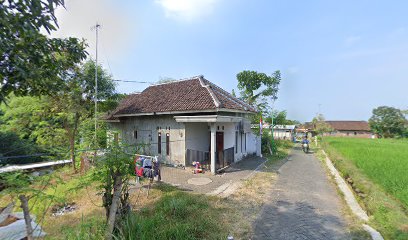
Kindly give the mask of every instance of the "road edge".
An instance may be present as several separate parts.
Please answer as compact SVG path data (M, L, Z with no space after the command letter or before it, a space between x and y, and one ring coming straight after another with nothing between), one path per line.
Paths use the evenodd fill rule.
M369 218L367 214L358 203L353 193L345 181L341 176L324 150L322 148L322 152L325 157L325 163L329 170L335 181L337 186L343 194L345 200L348 206L351 210L358 218L364 222L363 229L367 231L370 235L373 240L385 240L382 236L378 231L367 224Z

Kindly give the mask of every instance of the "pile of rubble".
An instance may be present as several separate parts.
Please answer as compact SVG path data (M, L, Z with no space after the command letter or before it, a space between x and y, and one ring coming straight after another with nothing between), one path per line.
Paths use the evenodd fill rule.
M13 213L14 204L10 203L6 208L0 208L0 239L16 240L20 240L26 238L27 236L26 226L24 218L24 214L21 212L17 212ZM31 215L31 224L33 228L33 237L37 238L39 237L43 237L47 234L41 230L43 229L35 222L35 216Z
M73 202L74 203L67 203L61 206L56 206L52 208L52 216L61 216L74 211L77 209L77 205Z

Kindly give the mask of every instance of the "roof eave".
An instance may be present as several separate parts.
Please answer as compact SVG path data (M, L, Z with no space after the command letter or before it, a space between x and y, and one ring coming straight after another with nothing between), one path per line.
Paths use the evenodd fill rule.
M201 113L216 112L226 112L245 113L253 114L257 113L249 110L246 111L244 110L231 109L225 108L219 108L215 109L205 109L201 110L181 111L176 111L156 112L141 113L125 114L117 114L113 116L118 118L121 117L132 117L143 116L162 115L172 115L176 114L193 113L198 113L203 112Z

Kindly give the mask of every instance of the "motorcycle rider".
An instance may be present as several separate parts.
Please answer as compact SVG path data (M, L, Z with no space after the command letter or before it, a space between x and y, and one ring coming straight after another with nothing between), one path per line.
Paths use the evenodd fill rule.
M309 139L308 141L307 136L303 137L302 143L301 141L303 151L307 152L309 151ZM305 150L305 146L304 146L306 143L306 151Z

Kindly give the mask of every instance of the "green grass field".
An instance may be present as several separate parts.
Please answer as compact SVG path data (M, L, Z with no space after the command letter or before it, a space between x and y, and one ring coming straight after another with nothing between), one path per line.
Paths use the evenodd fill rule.
M360 203L370 216L370 223L381 232L385 239L408 239L408 140L386 139L366 139L326 137L322 143L322 147L326 151L336 167L352 186Z
M350 160L365 174L374 182L381 186L390 194L394 196L398 199L408 208L408 140L380 139L368 139L346 138L327 138L326 141L342 155L346 158Z

